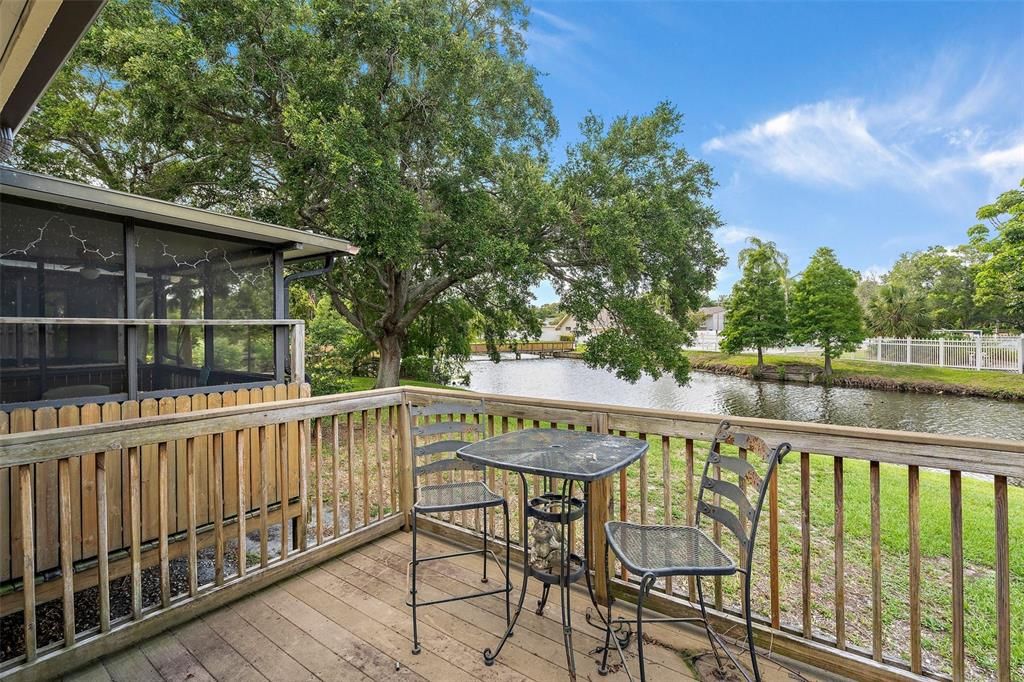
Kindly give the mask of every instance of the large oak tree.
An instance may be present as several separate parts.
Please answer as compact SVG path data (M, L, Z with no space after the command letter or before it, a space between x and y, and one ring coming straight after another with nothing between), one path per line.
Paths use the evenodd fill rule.
M346 238L361 246L361 254L337 267L323 284L337 311L375 345L380 355L378 386L396 385L411 326L426 309L461 299L481 311L487 341L496 342L516 332L538 332L530 291L543 278L551 279L583 331L606 309L615 323L589 341L586 360L630 378L667 371L684 380L688 364L678 348L691 332L686 316L712 285L723 258L710 233L720 220L708 203L713 183L709 166L691 158L678 143L682 116L666 103L644 116L618 118L608 123L588 116L562 167L550 169L546 152L558 128L535 71L525 60L526 8L517 0L372 2L341 0L118 0L109 3L20 136L18 151L22 165L114 187L243 214Z

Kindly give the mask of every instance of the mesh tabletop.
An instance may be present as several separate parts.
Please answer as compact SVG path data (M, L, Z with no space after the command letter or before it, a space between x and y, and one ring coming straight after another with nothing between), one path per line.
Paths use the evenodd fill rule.
M501 504L503 498L493 492L482 482L474 481L422 486L419 489L419 498L415 506L419 511L440 510L456 510L462 508L477 508L483 506L495 506Z
M458 455L464 460L500 469L587 482L604 478L624 468L641 457L649 447L646 441L625 437L556 429L526 429L503 434L467 445L458 450Z
M701 530L693 527L647 526L623 522L607 522L605 527L610 547L614 553L630 572L639 575L650 573L656 576L679 575L726 575L735 573L736 563Z

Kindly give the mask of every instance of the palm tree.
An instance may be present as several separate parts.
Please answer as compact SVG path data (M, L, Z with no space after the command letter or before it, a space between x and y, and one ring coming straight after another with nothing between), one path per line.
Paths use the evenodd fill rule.
M888 284L879 288L876 294L869 302L867 318L868 326L872 333L878 336L895 337L906 337L919 336L929 333L932 327L925 302L922 298L912 295L906 287L894 284Z

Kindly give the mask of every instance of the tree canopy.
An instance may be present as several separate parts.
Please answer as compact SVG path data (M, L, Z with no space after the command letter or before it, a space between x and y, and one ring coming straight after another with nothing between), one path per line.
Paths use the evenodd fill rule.
M1024 178L1020 182L1021 189L1014 189L1003 193L992 203L978 209L976 218L988 222L976 225L969 230L970 241L983 255L984 260L977 266L977 282L976 301L981 304L1000 302L1005 308L1009 322L1024 331ZM988 228L994 228L994 235Z
M568 150L565 165L552 169L546 155L558 126L525 53L526 7L515 0L379 3L338 0L120 0L109 2L17 140L20 165L125 190L227 211L349 239L361 247L360 255L342 262L322 285L339 315L376 347L380 357L378 385L394 385L416 320L429 308L463 302L479 312L487 342L539 331L530 288L549 277L584 332L606 310L616 325L598 332L588 345L586 360L629 379L667 371L684 380L688 366L679 348L693 329L687 315L711 287L723 256L711 236L720 219L710 204L711 169L679 146L682 115L666 102L647 114L604 121L590 115L581 123L581 140Z
M728 353L738 353L748 348L757 348L759 369L763 367L763 348L784 344L788 336L786 294L784 286L787 276L788 259L779 251L774 243L751 238L751 246L742 250L738 259L742 268L741 278L735 285L726 304L725 326L722 333L721 348Z
M825 359L825 374L831 376L831 359L844 352L854 350L864 337L861 309L856 296L857 279L856 274L839 263L833 250L822 246L813 255L808 265L794 285L790 301L790 326L792 339L799 343L812 342L821 348Z

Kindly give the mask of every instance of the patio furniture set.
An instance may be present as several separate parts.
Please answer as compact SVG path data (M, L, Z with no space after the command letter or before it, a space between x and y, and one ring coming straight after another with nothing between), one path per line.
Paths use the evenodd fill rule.
M517 625L531 576L544 584L536 613L542 613L552 585L560 592L562 626L569 677L576 680L570 587L583 578L594 610L588 608L586 621L604 634L598 674L608 674L610 652L615 649L628 676L633 679L624 654L635 634L641 682L645 679L643 623L702 622L719 668L722 651L745 678L761 681L750 616L751 570L757 526L772 475L791 447L787 442L771 448L759 436L735 431L727 420L718 424L701 477L694 526L652 525L613 521L605 523L605 563L610 551L629 572L641 578L635 618L613 617L609 570L606 574L608 601L601 611L586 558L591 555L591 530L587 506L592 484L623 470L648 452L646 440L581 431L539 428L514 431L486 438L483 403L439 403L411 407L414 479L434 473L464 470L483 472L487 467L519 474L523 519L533 519L532 546L523 538L523 582L513 611L510 572L511 540L508 500L491 490L483 480L417 485L412 517L412 559L409 564L409 605L412 610L413 654L421 653L416 611L425 606L492 595L504 595L506 628L496 645L483 651L484 663L492 665ZM483 513L483 548L443 555L419 556L416 517L421 514L486 509L501 506L504 517L504 562L489 548L487 513ZM720 636L709 625L700 578L738 574L743 574L743 598L750 666L749 671L737 661ZM482 555L482 583L488 583L488 558L498 564L502 581L499 587L426 602L417 597L417 568L424 563L469 554ZM695 576L701 616L684 618L645 618L644 601L657 581L672 576ZM741 550L738 562L700 527L704 517L733 533ZM763 460L762 475L748 459L721 454L721 445L734 446ZM574 552L570 540L570 523L583 518L583 555ZM544 481L543 491L530 497L528 474ZM722 469L736 476L737 484L721 478ZM434 415L451 415L450 421L425 421ZM733 502L735 512L721 505L723 498Z

